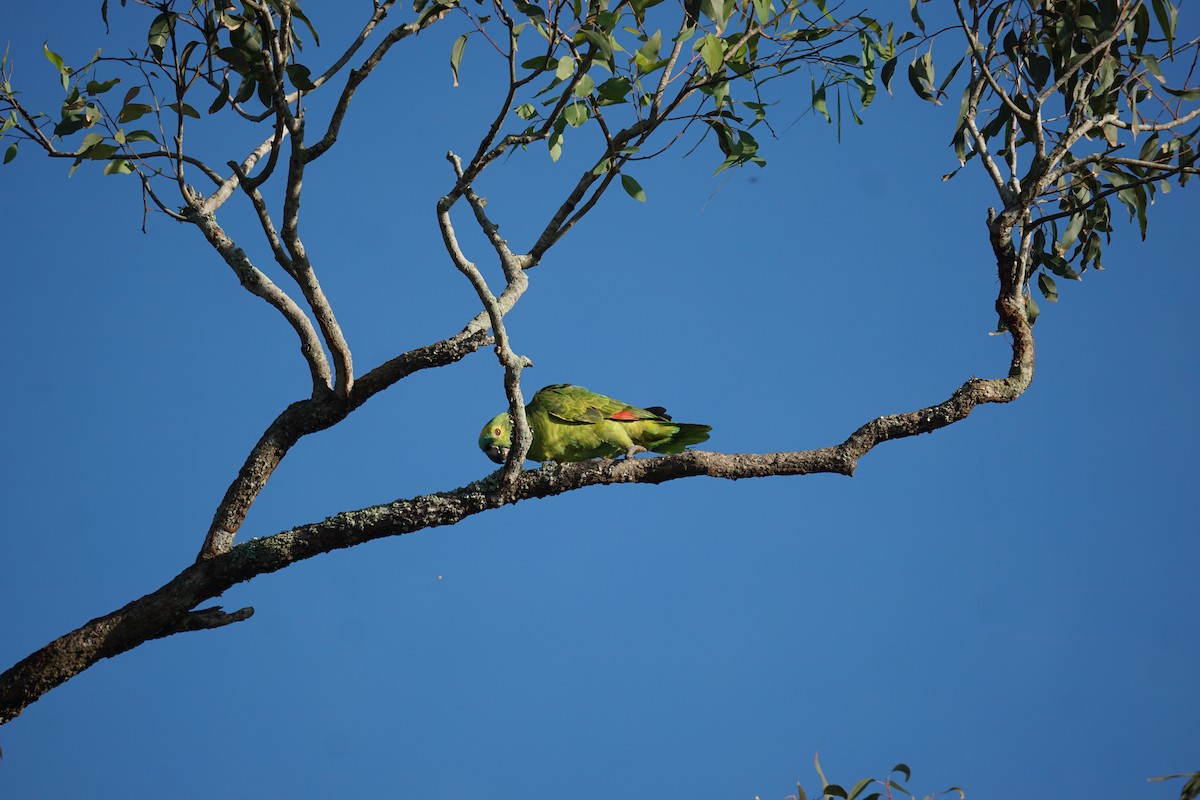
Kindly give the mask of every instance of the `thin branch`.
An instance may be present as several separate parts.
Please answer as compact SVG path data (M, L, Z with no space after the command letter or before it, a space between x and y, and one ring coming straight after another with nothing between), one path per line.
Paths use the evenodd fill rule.
M204 200L199 210L202 214L214 213L228 199L239 184L254 167L260 159L275 147L276 134L266 139L245 158L239 166L233 167L233 174L228 178L219 182L218 189Z
M963 13L960 0L955 0L954 6L959 18L961 27L970 47L972 59L978 67L981 75L991 88L1013 115L1026 122L1032 121L1032 115L1027 111L1017 106L1000 85L991 72L988 65L992 52L990 47L985 56L980 57L981 46L975 31L968 24Z
M359 85L368 78L394 44L409 36L420 32L449 14L453 7L447 6L441 10L433 13L417 22L408 23L393 28L358 69L352 69L331 117L326 133L316 144L307 149L304 157L306 161L315 160L325 153L337 140L341 125L347 112L350 103Z
M214 214L202 212L191 207L184 212L189 222L194 223L211 245L236 274L244 287L253 294L265 300L280 312L297 333L301 344L301 352L309 366L314 393L319 392L330 384L331 378L321 342L311 322L298 305L263 273L255 267L243 250L234 243L217 222Z
M251 507L290 448L304 436L332 427L377 394L417 371L446 366L456 362L492 341L484 330L465 330L446 339L411 350L386 362L356 381L349 396L344 398L329 392L291 404L265 430L217 507L197 560L206 561L228 553Z
M1073 216L1093 206L1097 201L1130 188L1170 178L1180 174L1200 174L1200 168L1189 166L1165 166L1151 162L1143 162L1133 159L1112 159L1113 163L1125 165L1136 165L1161 170L1156 174L1133 180L1119 186L1115 185L1094 194L1086 203L1068 208L1062 211L1041 216L1030 223L1030 229L1067 217ZM1189 163L1195 163L1195 158Z
M334 392L343 397L349 394L354 380L352 353L330 304L319 282L299 233L299 215L303 176L306 164L304 141L304 126L300 123L292 133L288 175L284 193L283 220L280 237L290 256L291 272L315 316L332 356L334 369Z
M1028 387L1028 375L1019 374L997 379L971 378L943 402L913 411L877 418L861 426L840 444L815 450L754 454L728 454L694 451L671 456L566 463L520 472L513 484L505 486L500 471L462 488L342 513L318 522L243 543L190 566L164 586L110 614L93 620L33 653L0 676L0 724L12 720L37 699L104 658L115 656L157 637L194 629L190 609L238 584L320 554L433 527L453 525L470 516L522 500L551 497L589 486L617 484L658 484L682 478L704 476L727 479L824 473L853 476L861 458L881 443L934 431L965 419L979 404L1012 402ZM1024 340L1014 337L1014 364L1026 362L1016 354Z
M313 85L311 89L297 90L286 95L285 100L287 104L293 103L303 95L309 93L327 82L343 68L352 59L374 30L387 16L396 0L385 0L381 3L376 3L372 15L355 39L336 61L319 76L311 79ZM271 108L257 114L245 114L246 118L252 121L259 122L264 120L272 113Z
M523 369L533 364L525 357L517 354L512 348L503 322L504 314L478 267L466 257L459 244L450 217L453 198L449 193L437 203L437 219L446 249L457 269L468 278L486 312L496 343L496 354L505 371L505 387L509 405L509 412L513 422L513 440L503 472L504 486L512 486L520 472L532 441L532 434L525 414L523 397L520 387L520 376ZM509 288L516 287L518 297L525 289L529 280L522 269L514 266L512 254L508 253L509 258L504 267ZM461 184L463 176L462 162L451 152L447 156ZM493 243L501 254L502 262L507 249L492 226ZM482 215L482 203L476 212ZM489 222L484 215L480 223Z
M253 616L254 608L246 607L231 613L224 612L223 607L219 606L214 606L189 612L180 619L170 624L151 639L163 638L179 633L213 629L243 621Z

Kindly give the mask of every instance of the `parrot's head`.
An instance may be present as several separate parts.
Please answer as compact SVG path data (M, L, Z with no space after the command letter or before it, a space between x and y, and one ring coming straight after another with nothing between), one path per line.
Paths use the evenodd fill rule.
M512 428L511 421L507 412L496 416L484 426L479 438L479 447L492 461L498 464L503 464L507 458L512 442Z

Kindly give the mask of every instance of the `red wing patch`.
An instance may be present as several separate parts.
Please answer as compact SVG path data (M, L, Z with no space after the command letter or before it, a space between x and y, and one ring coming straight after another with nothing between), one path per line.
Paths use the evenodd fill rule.
M627 409L613 413L610 417L610 419L621 421L634 421L638 419L637 415L633 412Z

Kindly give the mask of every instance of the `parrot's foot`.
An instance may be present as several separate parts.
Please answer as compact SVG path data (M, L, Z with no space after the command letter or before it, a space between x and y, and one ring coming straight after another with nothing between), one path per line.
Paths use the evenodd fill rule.
M649 452L646 447L634 444L627 448L624 454L625 459L630 459L637 453Z

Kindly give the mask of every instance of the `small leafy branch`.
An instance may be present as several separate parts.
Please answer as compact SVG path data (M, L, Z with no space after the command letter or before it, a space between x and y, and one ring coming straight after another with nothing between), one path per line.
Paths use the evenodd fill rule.
M814 754L814 765L821 782L821 797L825 800L836 798L843 800L896 800L898 795L915 799L915 795L904 785L911 780L911 770L906 764L900 763L894 766L884 779L872 778L862 778L849 790L838 784L831 783L827 780L819 759L819 754ZM956 794L961 800L965 800L965 791L958 787L952 787L941 792L924 796L924 800L932 800L943 795ZM798 780L795 794L786 796L785 800L808 800L808 795Z
M1152 782L1160 782L1178 779L1188 779L1181 785L1180 796L1180 800L1196 800L1200 795L1200 771L1192 773L1176 774L1149 778L1148 780Z
M1200 84L1196 71L1200 39L1180 40L1177 7L1168 0L1077 0L964 3L954 0L959 32L967 41L967 54L936 84L932 35L908 67L909 79L919 97L939 104L964 62L969 68L952 143L961 167L978 158L993 184L1003 207L990 222L993 241L1013 250L1009 272L1013 285L1022 289L1025 314L1031 324L1040 313L1028 286L1035 276L1042 297L1054 303L1058 298L1057 278L1077 281L1088 268L1102 269L1103 248L1113 233L1112 197L1124 206L1145 239L1149 210L1157 192L1170 192L1172 181L1181 187L1198 172L1196 140L1200 127ZM924 30L918 7L929 0L911 0L913 20Z

